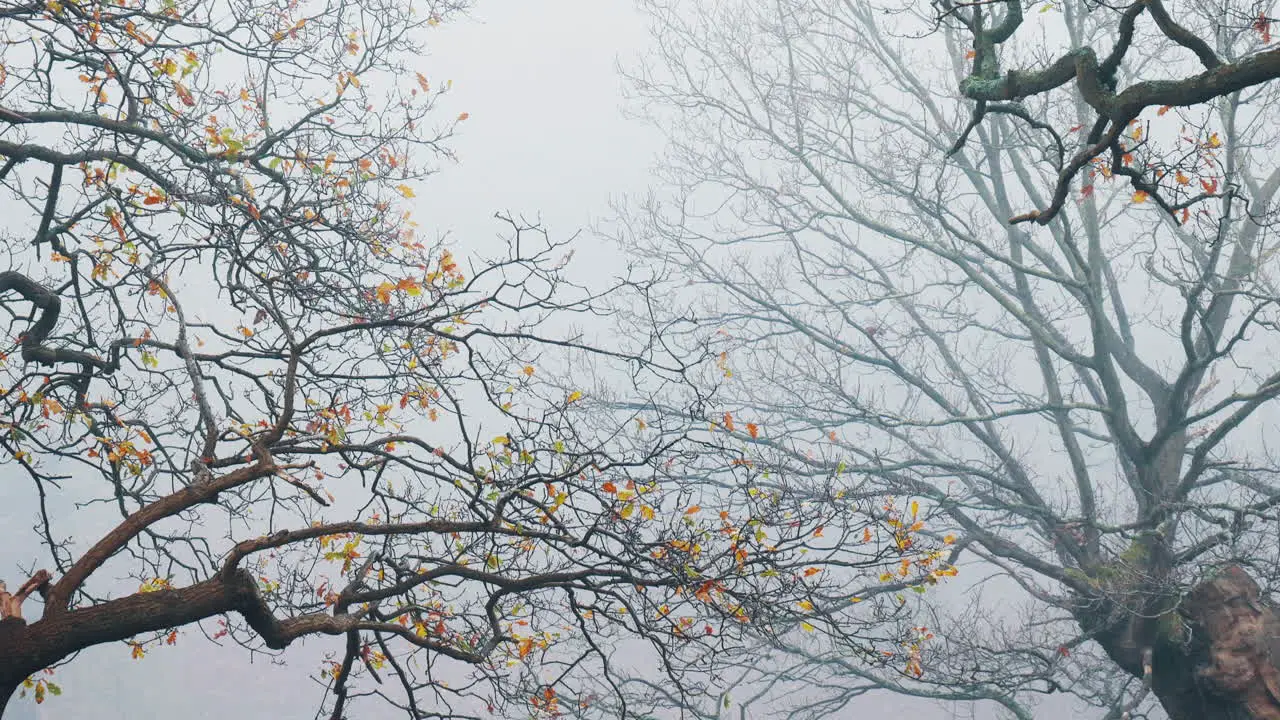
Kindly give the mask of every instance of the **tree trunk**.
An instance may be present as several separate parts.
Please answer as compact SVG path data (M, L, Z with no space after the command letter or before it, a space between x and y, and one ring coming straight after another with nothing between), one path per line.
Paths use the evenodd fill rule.
M53 613L29 623L20 617L0 618L0 718L9 699L27 677L79 650L103 643L126 640L139 634L178 627L229 612L239 612L270 648L283 648L298 634L306 631L307 616L293 620L295 632L285 632L258 594L255 577L240 569L182 588L139 593L95 605Z
M1135 617L1098 633L1097 638L1110 657L1126 671L1141 678L1149 676L1152 691L1172 720L1280 720L1280 609L1261 596L1259 585L1239 566L1228 566L1187 593L1174 611L1144 618Z
M14 683L4 682L0 684L0 718L3 718L6 710L7 704L20 685L20 683Z
M26 622L19 617L5 617L0 620L0 657L7 657L16 644L26 628ZM17 673L0 671L0 718L4 717L7 705L26 677Z

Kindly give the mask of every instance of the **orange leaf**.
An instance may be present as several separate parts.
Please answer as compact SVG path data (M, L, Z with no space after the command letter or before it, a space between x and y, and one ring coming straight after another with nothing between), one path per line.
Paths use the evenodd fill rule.
M759 428L756 424L752 423L748 423L746 427L749 434L752 439L757 439L759 435Z
M466 121L469 117L469 113L463 112L458 115L457 120L461 122L462 121Z
M735 428L733 420L731 413L726 412L723 416L723 424L726 429L732 432Z
M181 101L188 106L193 106L196 104L190 91L181 83L175 82L175 91Z
M617 494L617 488L615 484L610 481L607 481L602 484L601 489L605 492L611 494Z
M1135 204L1140 204L1146 202L1149 197L1148 193L1141 190L1139 190L1133 193L1132 200Z
M687 509L684 513L686 515L690 515L695 514L701 510L701 507L698 505L693 505Z

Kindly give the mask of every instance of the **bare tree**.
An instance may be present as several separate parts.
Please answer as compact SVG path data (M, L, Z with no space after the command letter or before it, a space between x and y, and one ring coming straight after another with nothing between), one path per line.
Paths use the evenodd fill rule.
M917 498L932 516L926 532L953 533L960 578L936 595L924 595L919 666L868 666L854 658L857 643L795 634L772 646L770 659L740 658L742 691L770 682L757 707L828 718L860 694L877 689L924 697L994 703L1018 717L1033 718L1036 697L1068 692L1109 718L1136 717L1158 703L1171 718L1280 718L1280 666L1271 658L1278 616L1268 597L1277 583L1277 459L1267 444L1279 387L1273 215L1280 171L1275 161L1277 85L1244 70L1272 63L1264 3L1180 2L1177 24L1161 3L1046 2L1024 21L1019 2L936 3L913 14L900 3L856 0L736 0L694 3L648 1L659 50L633 78L637 95L671 140L661 189L622 211L618 235L668 286L687 328L683 340L719 336L733 378L719 378L722 409L759 423L759 437L743 438L777 480L831 499L829 488ZM1104 64L1114 84L1103 98L1090 95L1092 47L1118 47ZM1038 225L1009 225L1027 205L1042 208ZM848 594L869 598L901 586L849 587ZM1187 70L1189 62L1216 58L1218 70ZM1132 25L1145 11L1156 24L1144 35ZM850 603L838 612L853 622L862 605ZM1153 104L1150 120L1131 122Z
M624 695L614 664L636 657L652 660L669 690L692 701L703 690L685 669L705 671L752 626L804 615L829 566L880 569L902 554L841 541L871 521L843 509L757 490L749 462L726 467L713 505L679 471L701 446L680 426L599 412L591 395L556 373L584 354L623 369L642 394L676 396L688 369L649 334L606 345L588 343L574 325L598 312L609 283L575 286L563 274L568 248L533 225L504 216L505 240L491 253L425 239L406 210L463 115L440 122L431 111L440 88L411 65L427 32L459 9L449 2L245 0L43 1L0 5L0 186L9 219L2 240L11 268L0 273L0 302L8 329L0 375L0 435L7 497L36 510L27 579L14 594L0 590L0 710L17 690L40 701L61 691L47 672L89 646L118 642L122 662L204 633L272 653L308 637L335 636L339 650L322 661L322 716L342 719L379 700L407 717L554 716L609 708L612 717L634 717L646 703ZM691 413L706 397L690 390Z

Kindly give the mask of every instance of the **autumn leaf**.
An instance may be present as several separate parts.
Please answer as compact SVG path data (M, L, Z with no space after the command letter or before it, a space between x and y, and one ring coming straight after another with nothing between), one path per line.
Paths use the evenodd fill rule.
M1140 190L1134 192L1132 196L1132 202L1136 204L1144 203L1148 200L1149 196L1147 192Z
M466 121L469 117L469 112L462 112L457 116L457 121L461 122L462 121Z
M181 82L174 82L175 92L183 104L189 106L194 106L196 103L192 94Z
M566 398L566 404L570 404L579 401L583 396L582 391L574 391Z
M417 282L410 278L405 278L398 281L396 285L396 289L404 292L410 296L417 296L422 294L421 286Z
M430 85L428 80L421 72L415 73L417 82L419 86L423 92L430 92Z
M701 509L700 505L693 505L686 509L684 513L686 515L692 515L698 513Z
M522 371L526 377L531 377L535 372L535 368L531 365L525 365Z
M752 439L757 439L759 436L759 427L754 423L748 423L746 427L749 434Z
M412 198L416 197L415 193L412 188L405 184L400 184L395 187L400 193L400 194L406 198Z
M1271 20L1264 13L1260 13L1258 17L1252 24L1252 28L1260 34L1261 43L1269 44L1272 38L1270 30Z

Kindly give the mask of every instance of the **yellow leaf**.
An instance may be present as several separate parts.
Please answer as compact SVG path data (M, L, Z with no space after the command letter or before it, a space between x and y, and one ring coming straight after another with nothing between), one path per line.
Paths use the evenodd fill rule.
M801 628L806 632L812 632L816 629L813 625L807 622L801 622Z
M416 197L416 196L412 188L405 184L401 184L396 187L400 194L406 198L412 198Z
M581 399L584 395L579 391L574 391L567 397L566 403L572 403L577 401Z
M635 507L635 503L628 503L621 509L620 515L623 519L627 519L634 513Z
M1149 197L1148 193L1141 190L1139 190L1134 193L1132 197L1132 201L1136 204L1140 204L1146 202Z

